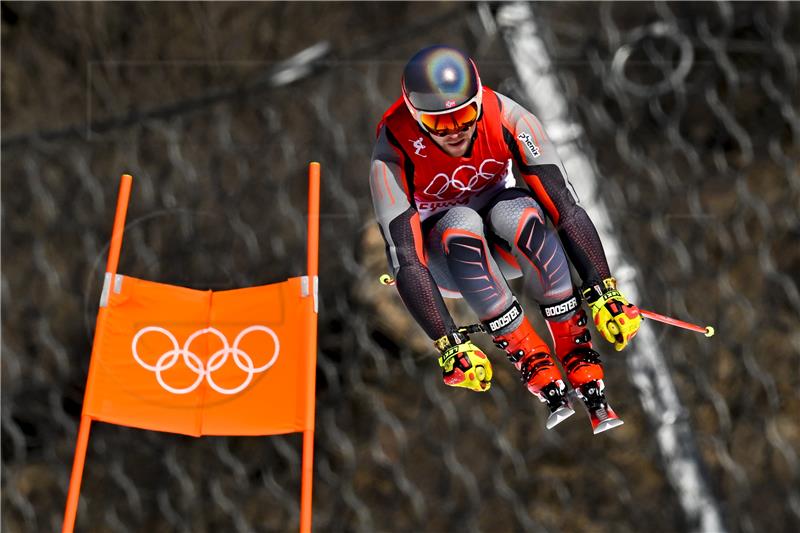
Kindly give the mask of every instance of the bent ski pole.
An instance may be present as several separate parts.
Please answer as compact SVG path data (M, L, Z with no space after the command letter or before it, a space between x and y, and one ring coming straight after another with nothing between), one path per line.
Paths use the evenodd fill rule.
M651 311L645 310L640 308L639 311L643 317L670 325L697 332L702 333L707 337L712 337L715 333L713 326L700 326L656 313ZM608 328L612 335L617 335L619 332L617 326L613 322L609 322Z

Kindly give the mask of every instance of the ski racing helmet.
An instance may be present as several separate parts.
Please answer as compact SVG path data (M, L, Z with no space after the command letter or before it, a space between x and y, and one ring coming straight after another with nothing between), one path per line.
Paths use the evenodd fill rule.
M420 50L410 59L404 69L402 80L402 92L405 103L412 115L425 130L434 135L442 136L466 130L474 124L480 116L482 99L482 86L476 65L470 57L458 49L443 45L433 45Z

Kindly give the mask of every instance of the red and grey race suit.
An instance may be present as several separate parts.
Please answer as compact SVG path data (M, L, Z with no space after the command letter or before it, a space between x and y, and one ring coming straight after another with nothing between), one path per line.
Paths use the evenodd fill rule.
M386 111L380 124L371 164L370 185L376 216L386 244L387 257L399 293L409 311L432 340L457 329L442 298L462 296L494 335L513 330L521 321L521 311L505 279L523 274L529 291L549 322L569 322L579 307L569 269L570 261L585 285L597 283L611 275L597 231L584 210L579 206L563 165L537 118L511 99L484 87L482 110L471 143L464 157L452 157L445 153L411 115L401 97ZM519 188L511 168L514 164L528 188ZM546 224L545 216L552 222L552 228Z

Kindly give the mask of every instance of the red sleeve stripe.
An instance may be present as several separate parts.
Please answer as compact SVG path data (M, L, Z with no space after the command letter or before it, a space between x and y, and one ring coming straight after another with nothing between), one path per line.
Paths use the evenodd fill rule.
M377 196L379 201L382 201L384 196L383 189L380 185L379 178L378 170L374 166L371 178L372 179L373 189Z
M406 153L401 147L398 141L389 128L387 127L385 131L387 139L397 155L399 160L398 164L400 168L401 176L401 181L407 198L410 204L414 205L413 193L412 192L413 184L409 183L413 174L413 164L411 164ZM410 168L412 172L408 172Z
M552 220L554 225L558 224L560 216L559 212L549 195L547 193L539 177L534 174L523 174L523 178L530 188L534 191L536 198L540 201Z
M427 266L427 259L424 250L424 245L422 237L420 220L418 211L412 215L410 222L412 232L414 240L415 249L418 259L423 265Z
M392 205L396 204L395 203L395 199L390 187L389 184L387 174L388 166L384 161L383 166L383 176L384 184L389 195L391 202Z

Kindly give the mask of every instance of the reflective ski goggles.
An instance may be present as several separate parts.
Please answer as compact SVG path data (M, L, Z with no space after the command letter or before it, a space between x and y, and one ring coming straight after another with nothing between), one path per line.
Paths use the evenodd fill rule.
M428 132L435 136L442 137L462 132L467 130L474 125L478 118L479 114L479 108L477 102L473 102L468 105L455 111L447 113L434 114L419 112L419 121Z

